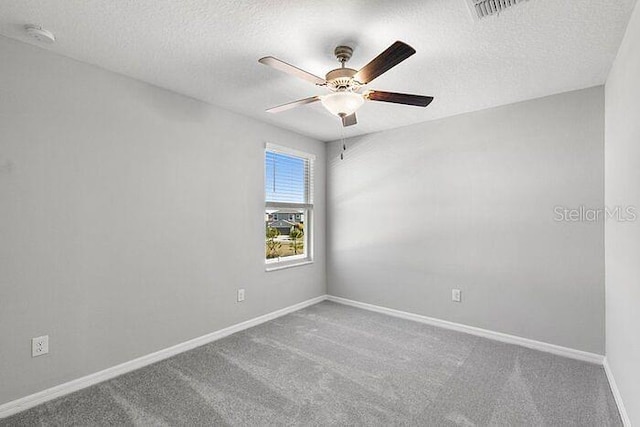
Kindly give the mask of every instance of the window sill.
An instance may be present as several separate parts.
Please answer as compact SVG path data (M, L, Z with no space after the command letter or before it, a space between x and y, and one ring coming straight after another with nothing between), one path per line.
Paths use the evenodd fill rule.
M299 260L288 262L283 262L270 264L266 264L265 271L268 272L276 271L290 268L313 264L313 260L306 258L308 259Z

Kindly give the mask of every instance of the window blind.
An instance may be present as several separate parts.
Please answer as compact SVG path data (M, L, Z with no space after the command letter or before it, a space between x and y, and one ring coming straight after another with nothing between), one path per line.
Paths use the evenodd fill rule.
M313 157L289 150L276 146L268 145L265 155L265 192L267 204L287 204L307 206L313 204Z

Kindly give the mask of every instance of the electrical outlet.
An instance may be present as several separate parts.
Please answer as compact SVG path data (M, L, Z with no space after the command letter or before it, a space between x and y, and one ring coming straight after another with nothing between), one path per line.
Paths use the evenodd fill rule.
M48 335L40 336L41 337L32 338L32 357L40 356L49 353L49 345L48 341L49 339Z
M245 289L238 289L237 294L237 301L240 302L244 301L245 299Z
M452 289L452 301L457 302L461 302L461 290L457 289Z

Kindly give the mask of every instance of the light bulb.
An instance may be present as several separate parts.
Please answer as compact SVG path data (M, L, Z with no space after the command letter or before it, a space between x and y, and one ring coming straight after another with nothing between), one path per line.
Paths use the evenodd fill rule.
M321 97L321 101L324 107L331 113L341 117L350 115L360 108L364 102L363 96L357 93L344 91L346 92L337 92Z

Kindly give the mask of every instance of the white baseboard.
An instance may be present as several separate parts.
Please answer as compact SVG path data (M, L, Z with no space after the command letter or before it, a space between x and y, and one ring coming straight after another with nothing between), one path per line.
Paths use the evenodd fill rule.
M33 394L4 404L0 405L0 419L17 413L62 396L113 378L225 337L235 333L252 327L326 300L427 324L538 350L574 359L603 365L617 405L625 426L630 426L629 419L622 403L621 397L613 376L604 356L524 338L465 325L429 317L333 296L323 295L231 326L211 333L103 370Z
M257 317L208 334L158 351L103 370L53 387L19 399L0 405L0 419L17 413L62 396L102 382L192 349L220 339L235 333L252 327L326 300L326 294L282 309Z
M630 427L631 425L630 419L627 413L623 403L622 397L618 388L614 377L608 362L607 358L605 357L603 364L606 375L613 395L620 415L624 426L626 427Z
M466 325L393 309L356 301L340 297L328 295L327 299L331 301L389 315L452 330L482 337L506 343L513 344L561 356L601 365L603 364L604 356L597 354L569 348L534 340Z

